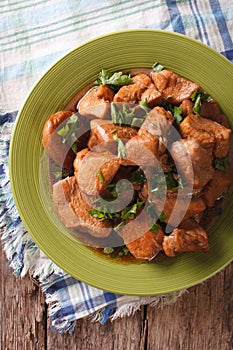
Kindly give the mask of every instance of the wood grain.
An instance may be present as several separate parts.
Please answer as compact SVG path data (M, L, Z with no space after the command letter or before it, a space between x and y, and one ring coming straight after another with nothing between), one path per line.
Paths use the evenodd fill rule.
M62 350L66 349L79 350L195 350L233 350L233 263L216 275L202 284L191 288L172 305L165 305L161 308L150 306L144 307L133 316L120 319L113 322L108 322L103 326L98 323L94 323L89 319L77 321L73 334L58 335L51 331L44 298L40 290L28 276L23 279L14 275L12 269L8 269L5 255L1 249L0 253L1 259L0 269L1 281L0 297L1 305L1 324L0 328L1 342L0 350Z
M31 281L29 277L22 279L18 276L14 276L12 269L9 268L3 251L1 249L1 271L1 291L0 295L1 305L1 349L6 350L39 350L44 349L44 345L46 341L44 329L45 327L45 320L47 316L45 313L45 306L42 294L37 286Z

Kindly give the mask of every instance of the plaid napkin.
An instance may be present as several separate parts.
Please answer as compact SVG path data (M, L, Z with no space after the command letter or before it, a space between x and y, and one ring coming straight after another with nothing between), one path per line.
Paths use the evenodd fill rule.
M52 330L61 333L74 330L75 320L80 318L90 316L104 324L110 316L112 320L120 316L128 315L140 308L141 305L150 303L157 304L173 302L184 292L182 291L168 295L153 297L135 297L118 295L100 290L89 286L77 280L65 273L44 255L42 251L37 247L24 227L20 218L13 200L9 181L8 162L8 153L10 140L14 123L18 112L11 112L18 110L32 86L48 67L71 49L84 42L99 35L119 30L141 28L165 29L185 34L201 41L210 46L224 55L233 62L233 3L229 0L184 0L170 1L160 0L156 1L148 0L97 1L93 0L84 1L70 0L26 1L1 0L0 20L1 69L0 76L1 81L0 112L0 226L4 248L10 265L18 275L24 276L28 272L38 279L48 304Z

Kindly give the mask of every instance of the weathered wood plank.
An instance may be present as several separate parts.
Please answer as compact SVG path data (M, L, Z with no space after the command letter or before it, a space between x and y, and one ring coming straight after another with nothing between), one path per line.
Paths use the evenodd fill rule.
M44 350L46 345L45 330L45 320L46 320L44 299L38 287L27 277L23 279L14 275L12 269L8 268L4 252L2 251L2 247L0 247L0 255L1 259L0 270L0 276L1 286L0 290L1 312L1 345L0 349L7 350Z
M108 322L104 325L100 325L99 323L94 323L89 319L77 321L77 322L73 335L56 335L48 329L47 334L47 350L61 350L65 349L80 350L133 350L144 350L145 338L144 325L144 314L143 310L136 312L134 316L116 320L113 322Z
M12 270L7 268L7 264L4 253L0 250L1 261L0 268L0 276L1 286L0 290L1 312L1 324L0 328L1 344L0 350L62 350L66 349L91 350L101 349L106 350L177 350L184 349L193 350L200 349L231 350L233 346L233 263L203 284L193 287L174 304L165 306L161 309L150 306L143 308L133 316L110 322L103 326L98 323L94 323L89 319L78 321L73 334L58 335L50 330L47 318L43 295L37 286L27 277L23 280L19 277L14 276Z
M189 289L188 293L184 294L175 304L165 306L159 311L152 307L148 307L148 311L147 315L148 321L148 339L147 350L166 350L171 349L176 350L183 349L194 350L198 349L211 350L233 350L233 263L224 270L202 284Z

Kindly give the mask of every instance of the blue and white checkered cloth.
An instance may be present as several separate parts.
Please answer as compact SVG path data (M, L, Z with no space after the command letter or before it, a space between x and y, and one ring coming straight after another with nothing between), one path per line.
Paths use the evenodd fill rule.
M0 42L1 68L0 77L1 81L0 110L0 227L2 234L2 240L7 257L16 274L23 276L28 272L38 278L48 304L52 328L56 331L62 333L66 331L72 332L77 319L92 315L103 323L110 317L115 318L135 311L142 305L147 303L170 302L176 299L180 293L157 297L136 297L117 295L91 287L66 274L44 255L32 240L21 221L13 200L10 186L8 168L8 151L12 130L17 113L12 111L18 110L32 86L48 67L67 52L85 41L100 35L119 30L141 28L163 29L182 33L205 43L224 55L233 62L233 2L229 0L179 0L175 1L161 0L102 0L98 1L92 0L27 0L1 0L0 13L0 27L1 33Z

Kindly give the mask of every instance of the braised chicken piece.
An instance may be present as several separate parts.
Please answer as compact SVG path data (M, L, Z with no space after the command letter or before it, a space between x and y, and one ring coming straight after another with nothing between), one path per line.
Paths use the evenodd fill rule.
M226 156L229 151L230 143L230 138L231 130L209 119L204 118L191 114L184 119L179 126L180 132L183 138L193 138L199 141L202 147L206 149L211 156L213 151L214 156L218 158L222 158Z
M78 185L74 176L60 180L60 181L53 185L53 201L60 217L63 223L68 229L79 230L83 232L87 232L93 236L98 237L108 237L112 229L112 223L108 220L100 220L90 215L88 211L92 208L83 198Z
M185 101L184 99L179 107L182 109L182 116L185 117L191 114L193 114L193 110L194 104L191 100L187 99L185 99Z
M115 95L113 101L116 102L122 102L126 103L135 104L139 102L143 93L146 89L151 83L151 79L148 75L143 73L140 73L132 77L132 83L121 87L117 93Z
M137 164L141 166L155 166L161 154L163 154L166 150L167 139L169 130L173 120L171 113L166 111L163 107L156 107L150 111L138 132L136 136L131 138L126 144L127 157L133 161Z
M73 115L73 111L61 111L57 112L50 117L47 121L44 126L42 138L42 143L46 152L50 158L54 160L60 166L67 169L71 169L75 158L75 154L71 148L72 145L63 142L63 138L57 133L61 128L65 126L66 121ZM86 122L80 115L79 118L80 124L77 123L77 130L78 128L76 146L78 150L82 149L87 141L88 133L87 131L88 129Z
M74 175L79 186L81 191L89 195L95 195L104 191L111 182L114 177L119 169L121 165L128 166L133 164L128 159L120 158L108 151L102 152L97 152L91 151L87 152L83 150L81 152L81 156L78 152L76 158L74 161Z
M152 72L152 80L154 83L156 88L162 95L164 99L168 102L175 104L180 104L184 99L189 99L196 90L200 88L198 84L190 81L180 76L169 70L163 70L159 72Z
M214 175L214 169L212 166L212 157L201 145L198 140L192 139L184 139L174 142L171 147L170 153L176 165L178 171L182 176L183 182L190 183L194 189L200 189L204 187Z
M158 91L153 83L152 82L141 96L141 101L146 101L149 108L152 108L156 106L161 104L163 102L163 98L162 94Z
M160 228L156 231L158 232L152 233L151 231L147 231L144 235L132 242L126 245L130 252L135 258L145 260L152 260L162 249L162 244L164 236L164 234L161 228Z
M227 128L229 128L229 124L226 117L223 113L220 107L216 101L210 98L206 101L203 101L201 104L201 110L200 115L205 118L210 119L226 127ZM193 112L189 113L190 114Z
M229 186L233 181L233 175L231 171L230 167L228 167L227 170L216 170L213 177L207 185L204 191L203 198L207 206L210 207L214 206L215 202L218 198L220 196L226 191Z
M110 110L110 102L112 102L114 95L114 93L112 89L108 86L103 84L98 87L95 87L88 91L86 95L80 100L77 107L80 114L90 119L98 118L103 119L107 117Z
M165 201L161 198L153 198L153 196L150 196L149 199L156 207L159 212L163 211L165 215L164 222L172 226L177 226L181 221L197 215L203 212L206 208L204 200L200 197L195 197L191 198L187 196L185 197L177 197L177 192L174 191L174 197L170 197L166 196Z
M144 210L138 212L137 216L132 220L131 219L127 220L125 225L118 231L119 235L123 238L124 242L132 255L139 259L150 260L154 257L161 251L164 234L161 228L158 228L155 233L150 232L152 219Z
M99 152L100 151L107 150L115 154L117 153L117 143L114 139L114 135L121 139L125 143L129 139L136 135L137 135L137 129L127 126L121 126L113 124L110 120L103 120L95 119L90 122L91 131L91 135L88 142L88 146L89 148Z
M163 249L166 255L170 257L174 257L177 253L186 252L208 252L209 248L208 236L204 230L195 220L190 219L181 223L178 228L175 228L172 233L168 236L164 237L163 245Z

